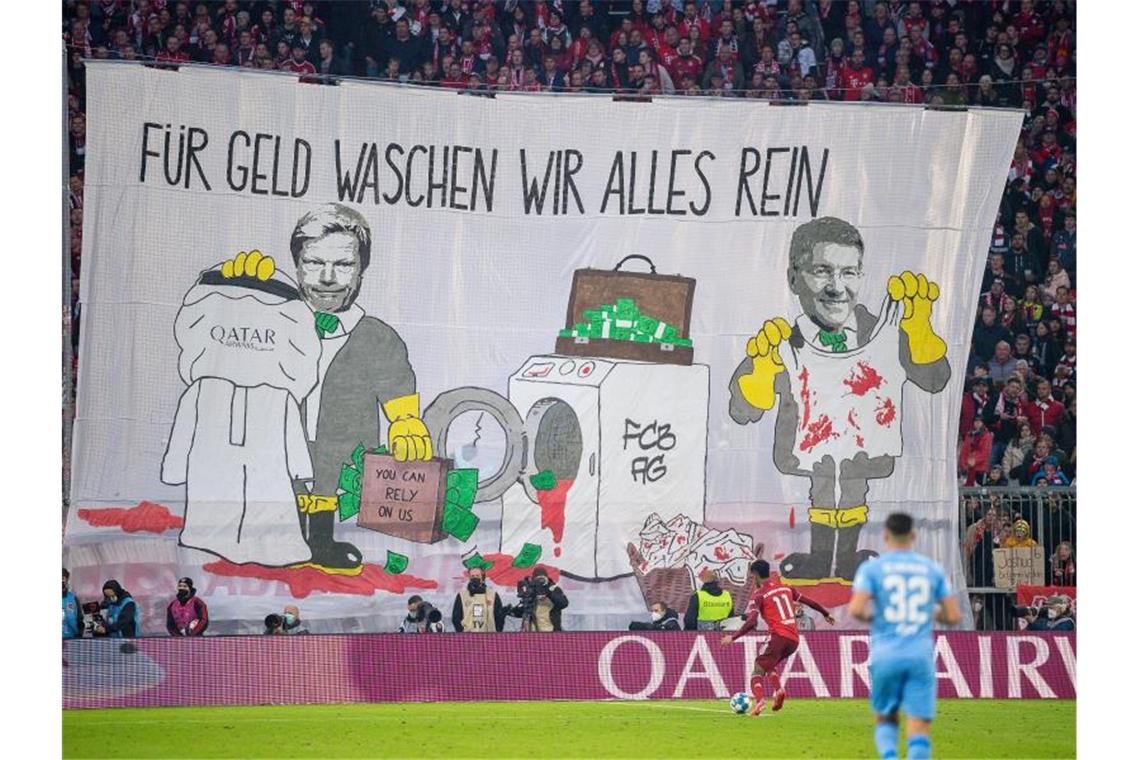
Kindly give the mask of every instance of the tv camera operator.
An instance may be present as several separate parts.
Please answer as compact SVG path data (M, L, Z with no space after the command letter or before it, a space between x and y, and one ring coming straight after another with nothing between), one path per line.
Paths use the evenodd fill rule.
M545 568L537 566L530 577L519 581L516 588L519 599L518 603L509 609L507 614L522 619L522 631L527 632L534 631L549 632L562 630L561 613L569 604L567 597L560 587L551 581Z

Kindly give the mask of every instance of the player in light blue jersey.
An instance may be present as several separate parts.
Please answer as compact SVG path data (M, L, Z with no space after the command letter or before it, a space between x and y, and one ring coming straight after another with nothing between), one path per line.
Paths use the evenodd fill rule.
M900 708L907 714L907 758L929 758L931 754L930 726L934 717L937 686L934 669L933 625L935 621L951 626L958 625L961 617L943 569L934 561L911 550L915 537L912 516L895 512L888 517L884 537L888 549L882 555L861 564L855 575L849 611L854 618L871 623L870 668L872 708L876 715L875 742L881 758L898 758L898 712Z

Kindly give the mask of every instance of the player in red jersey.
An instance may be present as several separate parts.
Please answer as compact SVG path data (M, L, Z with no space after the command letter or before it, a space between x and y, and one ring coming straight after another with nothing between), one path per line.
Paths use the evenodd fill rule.
M757 627L758 618L763 618L770 632L770 637L764 650L756 658L749 686L756 702L749 714L758 716L765 706L764 693L765 679L773 689L773 712L781 710L786 695L775 668L798 649L799 635L795 620L795 603L800 602L822 614L829 625L835 625L835 620L828 609L791 587L785 585L777 578L771 578L769 564L764 560L756 560L749 567L757 588L751 595L746 611L746 623L735 632L722 637L721 644L727 646Z

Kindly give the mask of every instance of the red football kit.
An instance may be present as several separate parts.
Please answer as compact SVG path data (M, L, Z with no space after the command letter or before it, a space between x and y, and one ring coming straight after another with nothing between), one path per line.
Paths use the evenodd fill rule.
M756 671L750 680L750 687L756 701L752 714L758 714L764 708L764 696L763 685L766 679L774 691L773 711L780 710L785 697L778 675L775 670L779 663L791 656L798 649L799 635L795 620L795 603L800 602L825 616L831 615L826 608L792 588L773 578L764 583L751 594L746 611L746 621L730 638L735 641L756 628L758 619L762 618L770 631L769 639L765 648L756 658Z

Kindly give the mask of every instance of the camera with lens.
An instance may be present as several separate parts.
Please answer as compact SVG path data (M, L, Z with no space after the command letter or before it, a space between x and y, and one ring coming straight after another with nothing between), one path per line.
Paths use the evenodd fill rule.
M516 592L518 596L518 603L515 607L516 614L523 618L524 622L533 620L536 605L539 597L546 595L549 582L548 578L543 576L521 578L516 585Z
M94 635L94 629L97 625L106 627L107 623L101 612L100 602L87 602L82 605L82 611L85 619L84 624L85 633L89 635Z
M1015 606L1012 607L1012 616L1016 618L1034 617L1038 617L1042 615L1044 611L1043 607L1035 605L1029 606Z

